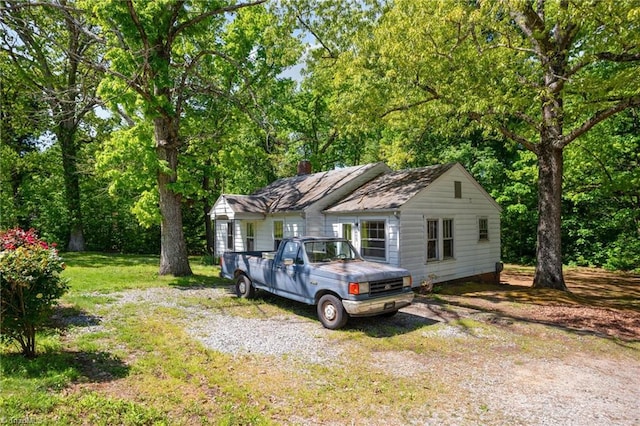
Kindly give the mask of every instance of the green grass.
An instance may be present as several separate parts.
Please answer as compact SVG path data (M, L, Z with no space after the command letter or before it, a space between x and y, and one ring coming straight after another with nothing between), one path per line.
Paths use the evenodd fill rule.
M229 285L226 281L216 276L219 271L218 267L205 265L193 258L191 260L193 275L188 277L159 276L158 272L159 264L159 256L123 255L95 253L64 253L63 258L67 266L62 276L72 281L70 294L91 292L102 293L110 293L134 288L141 289L162 286L176 286L180 287L199 286L216 286Z
M478 365L490 365L497 356L521 364L521 354L538 359L570 357L577 350L599 355L640 358L637 344L628 349L604 338L578 336L538 324L509 326L464 317L440 322L381 321L374 318L353 319L345 329L325 334L344 355L330 365L304 363L292 356L272 357L255 354L230 355L205 348L183 329L189 318L184 308L199 308L199 315L222 313L244 318L271 318L284 315L298 316L318 324L314 308L269 295L253 300L239 299L232 295L211 299L192 296L180 298L177 307L161 307L144 303L112 304L119 299L115 293L127 290L168 287L189 288L228 288L231 282L218 278L218 268L192 259L193 276L186 278L160 277L157 273L159 257L85 253L63 255L68 266L63 275L69 279L70 291L64 297L53 324L68 324L61 331L38 335L38 358L29 361L18 355L15 346L1 346L0 381L0 420L13 423L128 425L176 424L257 425L292 423L354 424L411 423L455 406L465 410L466 371ZM392 373L409 368L416 369L414 375ZM471 285L463 289L473 293L481 288Z

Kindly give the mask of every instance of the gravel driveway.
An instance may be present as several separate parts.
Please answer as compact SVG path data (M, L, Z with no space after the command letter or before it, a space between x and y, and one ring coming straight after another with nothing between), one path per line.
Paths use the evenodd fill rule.
M507 339L499 343L505 347L501 354L478 354L476 359L431 356L427 358L414 352L392 351L377 353L371 368L389 368L389 374L460 384L459 397L446 402L446 412L425 413L425 417L416 419L415 424L496 424L547 425L640 425L640 367L634 358L613 358L604 353L599 356L576 353L569 357L550 354L542 359L518 350L515 344ZM230 289L212 288L185 289L179 288L154 288L110 294L116 300L109 305L109 314L101 318L100 324L83 328L85 332L108 326L109 321L118 311L117 306L131 303L181 309L185 315L183 324L187 332L208 348L226 353L264 355L314 363L347 363L346 353L355 342L337 342L330 335L335 332L323 328L317 320L293 314L262 318L244 318L184 302L196 298L216 298L229 296ZM381 320L422 330L423 336L457 339L463 344L468 339L499 339L491 334L470 334L459 326L450 324L451 317L487 320L487 312L441 305L427 300L401 310L394 318Z

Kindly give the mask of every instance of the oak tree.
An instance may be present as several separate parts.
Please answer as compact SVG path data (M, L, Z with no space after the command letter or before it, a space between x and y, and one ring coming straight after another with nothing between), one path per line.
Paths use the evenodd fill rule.
M48 110L36 115L42 123L39 127L51 127L61 148L64 173L64 184L69 223L67 251L83 251L85 247L78 166L77 161L80 143L77 137L78 129L84 119L99 103L95 93L101 73L96 67L86 64L98 62L99 44L82 12L76 8L73 1L59 0L48 2L6 0L0 4L0 48L11 60L13 73L21 80L23 85L48 106Z
M640 104L640 9L636 2L582 2L537 0L473 1L397 0L380 18L374 31L360 35L353 48L339 57L340 68L334 83L346 89L336 108L336 116L358 117L366 126L366 117L376 117L391 126L403 126L454 134L467 134L478 129L492 135L499 135L535 155L538 168L538 215L535 286L566 290L562 271L561 238L561 206L563 179L563 153L566 147L615 114Z

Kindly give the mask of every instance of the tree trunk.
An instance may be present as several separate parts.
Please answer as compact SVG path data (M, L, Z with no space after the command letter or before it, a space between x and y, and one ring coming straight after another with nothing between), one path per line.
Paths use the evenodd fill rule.
M77 165L77 148L75 140L75 126L70 118L61 122L56 135L61 146L66 200L67 208L69 216L69 237L67 247L68 251L76 252L85 250L85 243L83 231L82 222L80 187Z
M538 155L539 174L538 189L538 212L539 216L537 234L536 266L533 285L534 288L550 288L566 291L567 289L564 281L562 269L561 232L561 208L563 161L563 153L561 148L554 147L552 143L543 141L539 146Z
M154 120L154 132L156 143L156 151L159 159L163 164L163 169L159 170L157 178L160 210L162 218L161 225L161 254L159 275L187 276L192 274L189 262L183 230L181 195L174 192L170 186L177 181L178 149L179 145L177 121L170 117L159 117Z
M211 189L209 172L211 160L207 160L204 170L204 175L202 185L203 192L205 195L203 201L205 229L206 247L207 253L213 256L215 248L214 232L210 215L210 212L213 206L209 200L210 198L209 194Z

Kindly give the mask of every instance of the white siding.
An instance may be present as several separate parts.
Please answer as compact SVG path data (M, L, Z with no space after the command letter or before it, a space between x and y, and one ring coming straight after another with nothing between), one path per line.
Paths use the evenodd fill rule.
M500 259L500 213L497 207L459 165L451 169L402 207L401 243L400 247L402 266L410 270L416 287L424 280L435 282L447 281L495 271L495 265ZM426 219L440 219L453 219L454 235L454 259L426 261ZM479 217L487 217L489 226L489 241L479 241L478 221ZM454 181L462 181L462 197L458 199L454 198ZM438 235L441 240L442 233Z
M234 214L232 209L224 198L224 196L220 196L216 201L213 207L210 212L210 217L221 217L232 218Z
M226 230L227 222L218 220L214 222L214 256L219 256L226 251Z
M234 238L232 251L239 251L243 250L243 243L241 233L241 220L218 220L214 222L214 228L215 236L214 243L215 251L214 255L219 256L226 251L230 251L227 245L227 234L229 226L233 226Z
M353 245L361 252L361 239L360 224L364 221L385 221L386 247L386 258L385 262L394 265L400 265L400 256L399 252L400 242L400 220L391 214L368 214L365 213L357 215L328 215L326 219L325 236L334 236L343 237L342 232L342 224L353 224L352 233L353 231Z
M304 219L299 215L275 215L270 216L263 220L250 219L234 220L236 233L234 234L236 251L246 251L246 223L251 222L255 224L255 251L271 251L274 249L273 228L273 223L278 220L283 221L283 225L284 237L303 236L305 227ZM226 250L226 226L221 224L216 226L216 249L218 254ZM227 221L216 221L225 223Z

